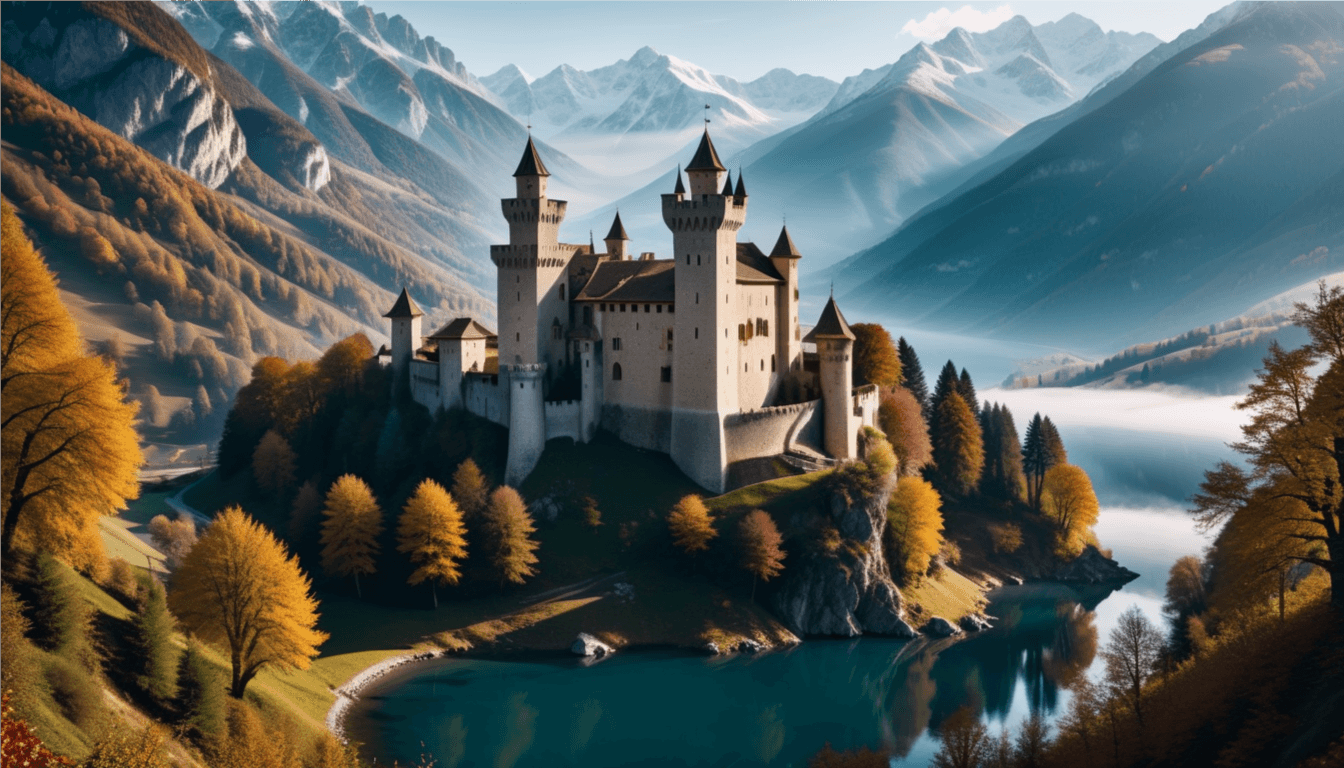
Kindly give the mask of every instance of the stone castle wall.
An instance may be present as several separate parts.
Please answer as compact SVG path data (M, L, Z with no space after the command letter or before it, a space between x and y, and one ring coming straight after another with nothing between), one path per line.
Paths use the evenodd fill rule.
M796 441L814 450L822 443L822 401L811 401L806 403L757 409L726 416L723 425L728 463L782 454Z
M410 383L412 398L434 413L441 406L439 366L434 362L416 359L410 361Z
M579 442L584 441L581 420L581 402L574 400L550 402L544 402L545 434L545 439L549 440L562 437L567 437Z
M507 378L500 375L471 372L465 375L465 393L464 404L468 411L497 424L508 427L510 414L507 384Z

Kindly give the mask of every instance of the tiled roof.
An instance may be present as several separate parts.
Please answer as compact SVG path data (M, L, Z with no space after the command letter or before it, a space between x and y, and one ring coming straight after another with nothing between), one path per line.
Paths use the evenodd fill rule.
M803 341L814 341L818 338L845 338L851 340L856 338L843 316L832 296L824 308L816 325Z
M538 154L530 135L522 157L513 176L550 176Z
M629 241L630 239L622 224L619 212L617 212L610 230L604 239L609 240L617 239Z
M432 339L486 339L495 337L495 334L473 319L466 317L462 317L452 320L427 338Z
M789 234L786 226L784 226L776 243L770 254L771 257L778 257L801 258L801 255L792 240Z
M778 283L784 280L769 259L753 242L737 243L737 273L736 278L738 283Z
M641 261L602 261L597 264L593 274L575 300L582 301L650 302L669 303L675 301L674 264L673 260L645 260Z
M720 161L706 128L696 152L685 171L708 170L722 171L726 170Z
M409 318L419 317L424 314L417 305L410 297L406 289L404 288L392 308L382 317L391 318Z

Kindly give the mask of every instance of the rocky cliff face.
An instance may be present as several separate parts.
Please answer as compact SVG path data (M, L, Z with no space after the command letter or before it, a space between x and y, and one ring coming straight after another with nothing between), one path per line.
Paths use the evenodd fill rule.
M846 503L839 494L832 498L830 514L841 536L840 545L832 552L816 552L785 569L782 582L773 599L774 610L795 633L802 635L857 636L865 633L907 638L915 638L916 632L904 621L901 594L891 579L882 549L882 537L886 524L885 511L891 490L889 485L865 501Z
M1 33L3 60L52 93L111 130L143 147L156 157L214 189L222 183L246 156L246 141L229 105L203 75L134 43L125 30L72 4L46 7L35 5L8 9Z

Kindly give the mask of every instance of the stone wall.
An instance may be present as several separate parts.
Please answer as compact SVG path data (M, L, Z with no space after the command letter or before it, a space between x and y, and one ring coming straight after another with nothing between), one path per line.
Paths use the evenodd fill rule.
M728 464L759 457L780 455L785 452L790 443L790 439L798 434L809 447L820 442L821 434L821 419L817 417L821 412L821 401L812 401L805 403L744 411L726 416L723 425Z
M465 406L467 410L476 415L503 426L509 426L509 401L507 387L507 378L500 375L470 372L465 375Z
M879 394L878 387L873 383L854 389L853 403L856 415L860 416L862 426L878 427L877 418L879 404Z
M568 437L578 442L584 441L581 419L581 401L567 400L568 401L544 402L545 434L545 439L549 440L561 437Z
M671 436L672 424L671 412L666 409L659 409L612 403L606 403L602 405L601 427L614 434L623 442L641 448L670 454L672 450Z
M418 403L422 404L433 413L440 407L441 403L439 384L439 368L436 362L415 359L410 361L410 383L412 398Z

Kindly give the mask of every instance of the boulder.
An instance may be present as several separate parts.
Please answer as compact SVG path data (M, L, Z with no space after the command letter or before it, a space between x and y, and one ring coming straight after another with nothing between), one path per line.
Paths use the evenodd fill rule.
M1138 578L1139 574L1119 565L1116 561L1101 554L1095 546L1088 545L1080 555L1070 562L1057 567L1050 577L1054 581L1094 584L1122 584Z
M760 642L750 638L742 639L738 644L737 649L741 653L758 654L763 652L768 648Z
M961 629L967 632L978 632L988 629L992 627L988 617L982 614L971 614L961 618L958 623Z
M940 617L932 617L922 628L922 633L930 637L943 638L962 634L961 628L944 618Z
M614 649L588 633L580 633L571 646L572 653L585 657L602 658L614 653Z
M713 641L708 641L702 646L702 650L710 655L720 655L722 652L719 645Z

